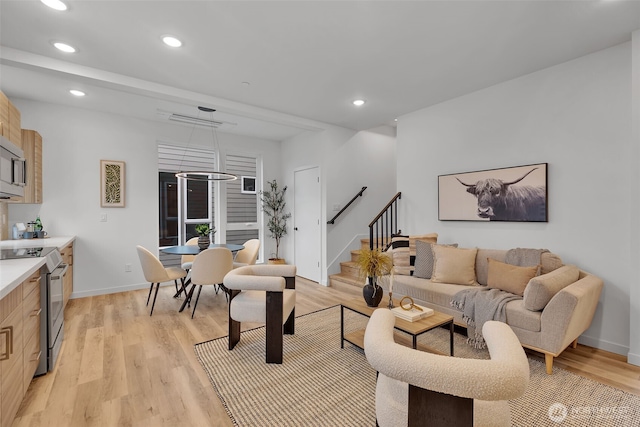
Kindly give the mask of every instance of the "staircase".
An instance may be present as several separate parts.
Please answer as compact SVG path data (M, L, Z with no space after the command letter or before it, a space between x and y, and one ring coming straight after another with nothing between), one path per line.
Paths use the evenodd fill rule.
M360 292L364 284L364 279L359 277L359 269L357 265L357 260L361 250L353 250L351 253L351 260L349 261L340 263L341 269L340 274L329 275L329 286L344 291L355 291ZM361 249L369 248L370 239L361 239Z

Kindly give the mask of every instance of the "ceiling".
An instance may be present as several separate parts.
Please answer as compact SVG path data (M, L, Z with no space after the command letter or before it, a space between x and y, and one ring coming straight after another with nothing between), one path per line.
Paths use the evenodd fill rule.
M165 120L158 110L198 116L198 104L218 109L213 119L224 122L219 131L281 140L307 130L324 129L328 123L361 131L392 122L395 117L630 40L632 31L640 28L640 1L609 0L413 1L157 1L149 0L127 1L66 0L69 10L60 13L35 0L0 1L0 87L9 97L76 106L151 120ZM79 49L75 54L65 54L52 47L52 41L63 41ZM168 33L183 40L182 48L169 48L160 41ZM67 92L74 87L88 93L84 98L74 98ZM368 101L360 108L350 104L356 97Z

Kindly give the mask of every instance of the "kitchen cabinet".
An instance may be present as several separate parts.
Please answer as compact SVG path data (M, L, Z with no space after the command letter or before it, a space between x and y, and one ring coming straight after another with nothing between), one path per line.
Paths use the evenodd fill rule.
M0 404L2 413L0 422L0 426L7 427L11 425L24 395L23 372L23 323L22 300L22 285L20 285L0 301L4 318L0 323L0 377L1 399Z
M40 344L40 271L38 270L29 277L0 301L0 427L9 427L12 423L30 383L35 373L41 353Z
M73 291L73 242L65 247L61 252L63 263L67 264L68 267L65 274L63 278L63 303L64 307L65 307Z
M21 134L22 143L22 147L26 161L26 169L27 173L26 180L26 185L24 189L23 203L31 203L42 204L42 138L38 131L23 129Z
M5 94L0 91L0 135L4 136L5 138L9 139L10 126L9 125L9 101Z
M22 147L21 138L21 115L19 110L15 107L10 100L8 104L9 118L9 135L8 139L19 147Z

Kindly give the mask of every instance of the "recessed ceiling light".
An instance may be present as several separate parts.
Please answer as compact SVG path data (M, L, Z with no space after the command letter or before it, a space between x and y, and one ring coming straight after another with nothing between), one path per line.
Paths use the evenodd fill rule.
M59 11L63 11L67 10L67 5L61 1L59 0L41 0L42 3L51 8Z
M178 39L176 37L167 35L168 36L163 36L162 41L167 45L171 47L180 47L182 46L182 42Z
M365 104L366 101L361 99L358 99L353 101L353 105L357 106L361 106Z
M76 51L77 50L73 47L65 43L59 42L54 42L53 45L58 49L64 52L69 53L75 53Z
M82 97L86 95L85 92L78 90L74 89L69 90L69 92L73 95L77 97Z
M244 81L240 83L245 87L249 87L250 86L250 82L246 81Z

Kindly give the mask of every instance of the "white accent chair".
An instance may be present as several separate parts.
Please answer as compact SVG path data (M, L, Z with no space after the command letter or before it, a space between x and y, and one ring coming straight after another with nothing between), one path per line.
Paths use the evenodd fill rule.
M237 268L230 271L224 278L224 286L229 290L229 350L233 349L240 340L241 322L266 323L266 363L274 363L281 364L283 357L283 334L294 334L295 326L295 283L296 267L291 265L251 265Z
M451 426L512 426L508 399L514 399L523 395L529 383L529 364L523 349L515 334L507 324L495 321L485 322L483 333L491 358L487 360L458 358L419 351L394 343L395 316L389 310L379 309L372 314L365 332L365 354L371 366L378 371L376 391L376 414L378 426L385 427L446 425Z
M187 272L181 268L177 267L164 267L159 259L152 253L145 248L139 245L136 247L145 279L151 284L146 305L148 305L154 284L156 285L155 293L150 313L150 317L152 315L158 292L160 283L171 281L174 281L176 287L176 291L178 291L178 285L177 280L180 279L181 281L186 277Z
M257 259L260 246L260 239L250 239L243 244L244 248L237 253L234 260L233 267L236 268L247 265L255 265Z
M187 298L191 298L193 294L195 287L199 286L191 317L193 318L195 313L200 294L204 285L217 285L222 284L226 274L233 269L233 255L229 249L221 247L207 249L196 255L192 263L191 274L191 279L192 287Z

